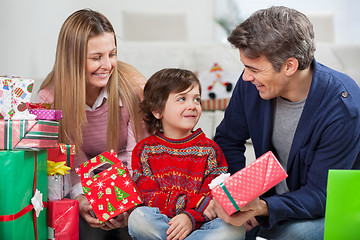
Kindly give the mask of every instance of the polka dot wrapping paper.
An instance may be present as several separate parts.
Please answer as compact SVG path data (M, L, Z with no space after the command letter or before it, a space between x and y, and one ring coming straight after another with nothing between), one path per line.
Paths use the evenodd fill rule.
M212 191L213 198L218 202L229 215L239 210L245 205L270 189L287 177L287 174L271 151L270 151L261 156L248 166L235 173L223 182L216 186Z
M62 118L62 111L60 110L56 110L38 109L29 109L29 113L36 115L36 120L61 120Z

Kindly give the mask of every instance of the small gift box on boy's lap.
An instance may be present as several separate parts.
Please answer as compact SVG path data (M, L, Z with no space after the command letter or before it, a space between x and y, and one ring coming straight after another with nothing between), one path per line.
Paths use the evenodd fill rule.
M39 120L0 120L0 149L8 149L10 150L15 149L32 150L36 150L52 148L56 147L58 142L58 129L59 123L55 121Z
M11 119L15 115L22 115L22 112L28 111L27 110L26 102L30 102L32 90L33 90L33 86L34 80L30 79L18 78L9 76L9 77L0 76L0 119Z
M105 152L80 165L80 168L76 168L77 174L81 176L81 182L84 193L92 207L97 218L102 222L106 221L117 216L122 213L142 203L139 193L134 184L127 168L115 155L114 151L109 152ZM109 164L112 166L90 178L90 171L105 164Z
M249 165L231 176L215 187L211 186L213 198L219 202L226 212L230 215L238 210L245 205L270 189L287 177L286 173L272 152L269 151L257 159ZM211 185L215 184L218 179L214 179Z
M42 240L47 239L46 208L43 208L38 217L35 216L35 212L33 208L32 201L36 188L42 195L42 200L39 193L36 195L39 203L47 200L47 176L46 151L17 151L0 151L0 182L3 184L0 184L0 239L36 239L35 234L37 234L37 239Z
M67 199L65 198L60 201L49 201L48 206L48 213L47 217L49 229L48 233L48 239L53 240L79 240L79 204L77 200Z

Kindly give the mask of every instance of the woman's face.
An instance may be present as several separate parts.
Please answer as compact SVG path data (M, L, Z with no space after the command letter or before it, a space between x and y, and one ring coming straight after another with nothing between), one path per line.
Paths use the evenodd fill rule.
M88 39L88 44L86 66L86 79L87 87L101 88L107 85L109 79L115 67L117 62L117 58L115 41L113 33L106 32L102 34Z

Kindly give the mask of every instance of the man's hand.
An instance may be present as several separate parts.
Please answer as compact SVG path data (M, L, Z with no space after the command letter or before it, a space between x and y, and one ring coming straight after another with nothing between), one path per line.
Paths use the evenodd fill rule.
M180 213L182 214L177 215L170 220L168 224L170 225L166 233L168 235L167 240L182 240L184 239L191 233L192 229L192 222L188 215L184 213Z
M230 216L225 211L219 203L215 200L214 199L215 206L215 210L217 214L218 217L226 222L235 226L240 226L242 225L250 222L252 226L258 223L253 221L255 216L268 216L268 210L267 205L265 201L258 198L256 198L240 209L240 211L236 212ZM250 229L250 226L246 226L249 227Z

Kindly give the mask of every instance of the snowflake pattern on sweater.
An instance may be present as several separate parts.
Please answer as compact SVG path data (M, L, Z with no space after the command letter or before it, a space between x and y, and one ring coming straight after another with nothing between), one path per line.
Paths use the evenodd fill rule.
M200 228L201 224L208 220L203 213L211 199L211 192L208 185L213 179L222 173L227 173L227 164L223 153L218 145L213 141L205 136L200 128L189 136L182 139L169 139L159 132L140 141L133 150L132 158L133 178L138 188L141 193L145 204L151 207L158 207L162 213L171 218L181 213L185 213L189 216L193 223L194 229Z

